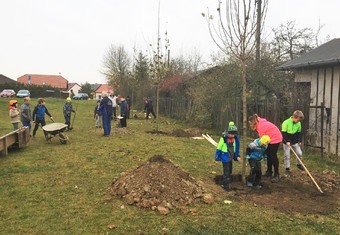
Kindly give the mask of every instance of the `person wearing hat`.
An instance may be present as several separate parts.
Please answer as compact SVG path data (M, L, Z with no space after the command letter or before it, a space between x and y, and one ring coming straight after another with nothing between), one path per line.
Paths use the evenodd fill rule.
M46 104L44 99L39 97L37 106L34 108L33 115L33 122L35 122L35 126L33 132L33 136L34 138L39 127L39 125L44 126L46 125L45 117L45 113L49 116L52 121L53 121L53 118L46 108ZM44 134L46 138L46 134L44 130Z
M236 125L231 121L228 126L227 131L223 132L216 149L215 156L215 161L220 161L222 162L223 172L223 184L222 186L226 192L231 190L230 183L230 176L232 172L232 160L236 161L240 161L239 148L240 150L240 141L236 131L238 131Z
M291 117L285 120L282 124L283 144L284 158L284 162L286 170L285 172L285 176L289 176L291 174L290 169L290 153L292 147L300 159L302 159L302 155L301 144L302 141L301 122L304 118L304 114L300 110L296 110ZM301 165L299 161L297 161L297 168L303 171L304 169L302 165Z
M10 100L9 103L10 104L9 109L9 115L11 119L11 122L13 126L14 130L15 130L19 129L18 125L20 121L20 113L17 109L17 100Z
M71 113L74 112L75 114L75 109L74 111L72 106L71 99L70 97L67 97L66 101L63 107L63 113L65 120L65 124L69 125L68 126L68 130L70 130L71 117Z
M261 168L261 160L266 157L266 150L270 142L270 138L268 135L264 135L260 138L256 139L248 145L245 158L248 159L249 164L250 168L250 173L247 179L247 186L249 187L253 187L257 189L261 189L262 188L261 181L261 177L262 173Z

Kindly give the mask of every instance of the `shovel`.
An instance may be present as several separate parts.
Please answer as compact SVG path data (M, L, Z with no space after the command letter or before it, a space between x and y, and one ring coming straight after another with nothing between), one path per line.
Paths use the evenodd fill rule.
M78 98L77 103L74 115L71 126L70 125L70 130L74 129L73 128L74 123L76 116L79 103L79 99Z
M321 193L323 193L322 189L320 187L315 180L311 174L303 163L301 159L300 159L296 153L290 145L288 145L295 156L299 162L304 168L309 176L312 180L313 182Z

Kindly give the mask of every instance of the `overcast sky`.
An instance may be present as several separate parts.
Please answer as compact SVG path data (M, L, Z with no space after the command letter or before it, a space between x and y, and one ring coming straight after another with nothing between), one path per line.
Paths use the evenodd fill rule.
M157 36L157 28L158 0L3 0L0 4L0 73L15 80L23 74L61 74L70 82L84 83L87 81L91 83L105 83L105 79L101 73L102 67L102 59L110 45L122 45L132 54L133 47L145 51L150 43L155 43ZM193 54L196 49L206 60L210 54L218 50L209 36L206 21L200 14L208 10L215 12L218 0L161 0L160 21L161 37L167 28L171 47L171 56L188 55ZM269 0L265 29L265 37L270 38L270 29L288 21L296 21L298 28L310 27L314 29L318 29L319 21L323 26L320 37L325 39L328 34L331 38L340 38L340 28L338 24L340 20L340 0Z

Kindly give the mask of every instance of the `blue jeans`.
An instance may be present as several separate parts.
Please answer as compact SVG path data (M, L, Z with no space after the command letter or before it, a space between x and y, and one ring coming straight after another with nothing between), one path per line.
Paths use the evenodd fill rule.
M29 130L31 130L31 122L29 121L22 121L23 126L25 126L29 127Z
M103 115L102 118L104 133L105 137L106 136L110 135L111 127L111 116L107 115Z

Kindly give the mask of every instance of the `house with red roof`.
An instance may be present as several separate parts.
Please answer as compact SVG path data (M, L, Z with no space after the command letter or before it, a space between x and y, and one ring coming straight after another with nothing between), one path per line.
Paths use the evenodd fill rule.
M102 84L94 91L95 95L95 99L101 99L101 95L103 91L104 92L110 95L113 95L114 93L112 86L107 84Z
M67 80L63 77L60 75L50 75L32 74L26 74L22 76L18 78L17 77L17 82L20 83L24 84L41 85L45 85L55 87L55 88L66 89L68 88L68 80Z

